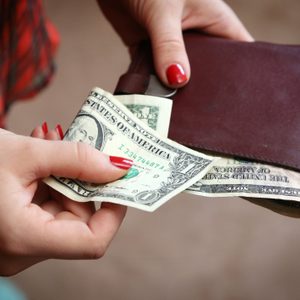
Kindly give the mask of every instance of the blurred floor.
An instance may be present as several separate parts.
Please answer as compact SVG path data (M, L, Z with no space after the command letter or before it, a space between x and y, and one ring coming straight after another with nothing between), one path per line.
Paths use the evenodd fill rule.
M130 208L124 224L105 257L98 261L48 261L35 266L14 277L14 281L32 300L69 299L75 300L162 299L248 300L269 299L275 300L300 298L300 262L298 257L300 250L300 239L298 233L300 221L281 216L237 198L221 199L210 199L185 195L180 195L154 213L145 213ZM91 87L96 86L112 91L120 74L124 72L129 62L128 54L120 40L100 13L94 0L83 1L77 0L70 1L48 0L46 6L49 14L61 33L62 41L57 61L59 68L55 79L50 87L38 97L38 101L18 104L12 109L9 121L10 129L18 133L28 134L34 126L46 120L52 127L59 123L66 129L79 109ZM238 1L232 0L228 2L239 15L255 38L260 40L284 43L300 43L300 4L299 0L268 0Z

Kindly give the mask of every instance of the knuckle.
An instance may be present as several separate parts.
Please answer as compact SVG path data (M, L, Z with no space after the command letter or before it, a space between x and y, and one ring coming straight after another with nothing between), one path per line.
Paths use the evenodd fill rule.
M90 147L88 145L81 142L77 142L79 143L74 143L75 147L75 151L77 160L81 163L86 163L87 160L91 151Z
M178 39L171 37L170 36L167 32L164 37L164 35L161 36L160 40L159 40L153 45L154 49L155 50L159 52L164 51L170 53L176 53L176 52L184 50L184 46L182 41Z
M87 164L88 160L88 158L91 154L91 150L89 146L83 143L79 142L78 143L74 143L75 158L77 163L81 166L85 166ZM80 168L78 171L77 177L80 178L82 175L83 170Z
M97 242L96 241L91 249L92 249L92 250L90 254L90 258L93 259L99 259L103 257L105 253L107 248L104 244Z
M230 37L231 38L238 39L242 34L244 30L244 28L237 17L234 15L232 11L228 10L228 11L224 13L220 13L216 16L216 20L215 22L216 26L218 26L220 33L224 36Z

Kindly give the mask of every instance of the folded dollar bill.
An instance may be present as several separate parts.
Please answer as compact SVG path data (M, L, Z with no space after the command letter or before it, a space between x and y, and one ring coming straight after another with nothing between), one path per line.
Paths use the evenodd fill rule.
M47 184L71 199L82 202L89 201L103 201L127 205L147 211L153 211L164 203L202 178L219 158L202 154L181 145L161 136L141 121L111 94L99 88L94 88L90 93L87 99L65 135L65 140L87 143L105 153L109 155L120 156L134 160L134 164L126 176L116 181L101 185L65 178L51 177L44 180ZM144 107L144 111L137 107L132 106L134 111L142 116L146 116L147 122L152 118L152 125L166 114L149 110Z
M67 140L87 143L107 154L127 157L134 160L134 165L125 177L112 183L100 185L64 178L53 177L45 179L46 183L75 201L106 201L125 205L148 211L153 211L177 194L183 191L201 196L212 197L229 197L233 196L248 197L251 202L271 209L278 212L291 215L290 205L300 200L300 173L278 167L245 160L229 158L218 158L201 154L176 143L166 138L168 131L172 107L172 101L164 98L142 95L130 95L114 96L100 88L94 88L91 92L86 101L67 132L65 138ZM282 203L288 203L289 212ZM284 200L280 202L268 198Z

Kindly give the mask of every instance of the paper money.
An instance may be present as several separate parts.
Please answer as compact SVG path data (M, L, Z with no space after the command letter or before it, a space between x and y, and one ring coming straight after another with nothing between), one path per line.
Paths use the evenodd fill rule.
M161 137L137 118L108 92L95 88L91 92L66 134L65 139L74 141L87 143L109 155L126 157L133 160L134 164L126 176L114 182L102 185L97 185L69 179L53 177L46 179L46 183L71 199L78 201L103 201L117 203L149 211L153 211L167 201L197 181L205 175L217 158L205 155L187 148L170 140Z
M297 172L269 165L258 163L251 161L233 159L225 158L221 158L204 177L195 184L188 188L187 191L197 195L212 197L221 197L240 196L258 198L269 198L285 200L293 200L300 201L300 174Z
M185 191L197 195L211 197L229 197L236 196L256 198L269 198L285 200L300 201L300 173L266 164L257 163L252 161L243 160L228 158L221 158L205 176ZM165 98L155 97L155 102L143 100L145 96L133 95L128 95L125 102L128 108L135 107L129 104L134 103L143 107L143 102L147 106L147 110L152 111L151 106L158 108L167 116L171 108L169 104L170 100ZM152 128L164 133L168 132L170 118L168 117L159 122L157 118L152 118ZM147 118L141 117L142 114L137 113L136 116L149 125ZM137 107L137 111L141 110ZM256 199L256 203L260 202Z
M119 95L114 97L117 99L131 111L138 119L142 121L148 126L154 130L162 137L167 137L172 109L172 100L166 98L144 95Z

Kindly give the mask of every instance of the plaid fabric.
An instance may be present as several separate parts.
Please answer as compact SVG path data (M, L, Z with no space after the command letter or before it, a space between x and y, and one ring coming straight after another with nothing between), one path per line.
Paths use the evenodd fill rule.
M54 66L53 57L59 41L59 36L52 24L48 21L43 11L41 0L0 0L0 127L4 127L5 123L5 114L12 103L17 100L31 98L49 82L54 70Z

